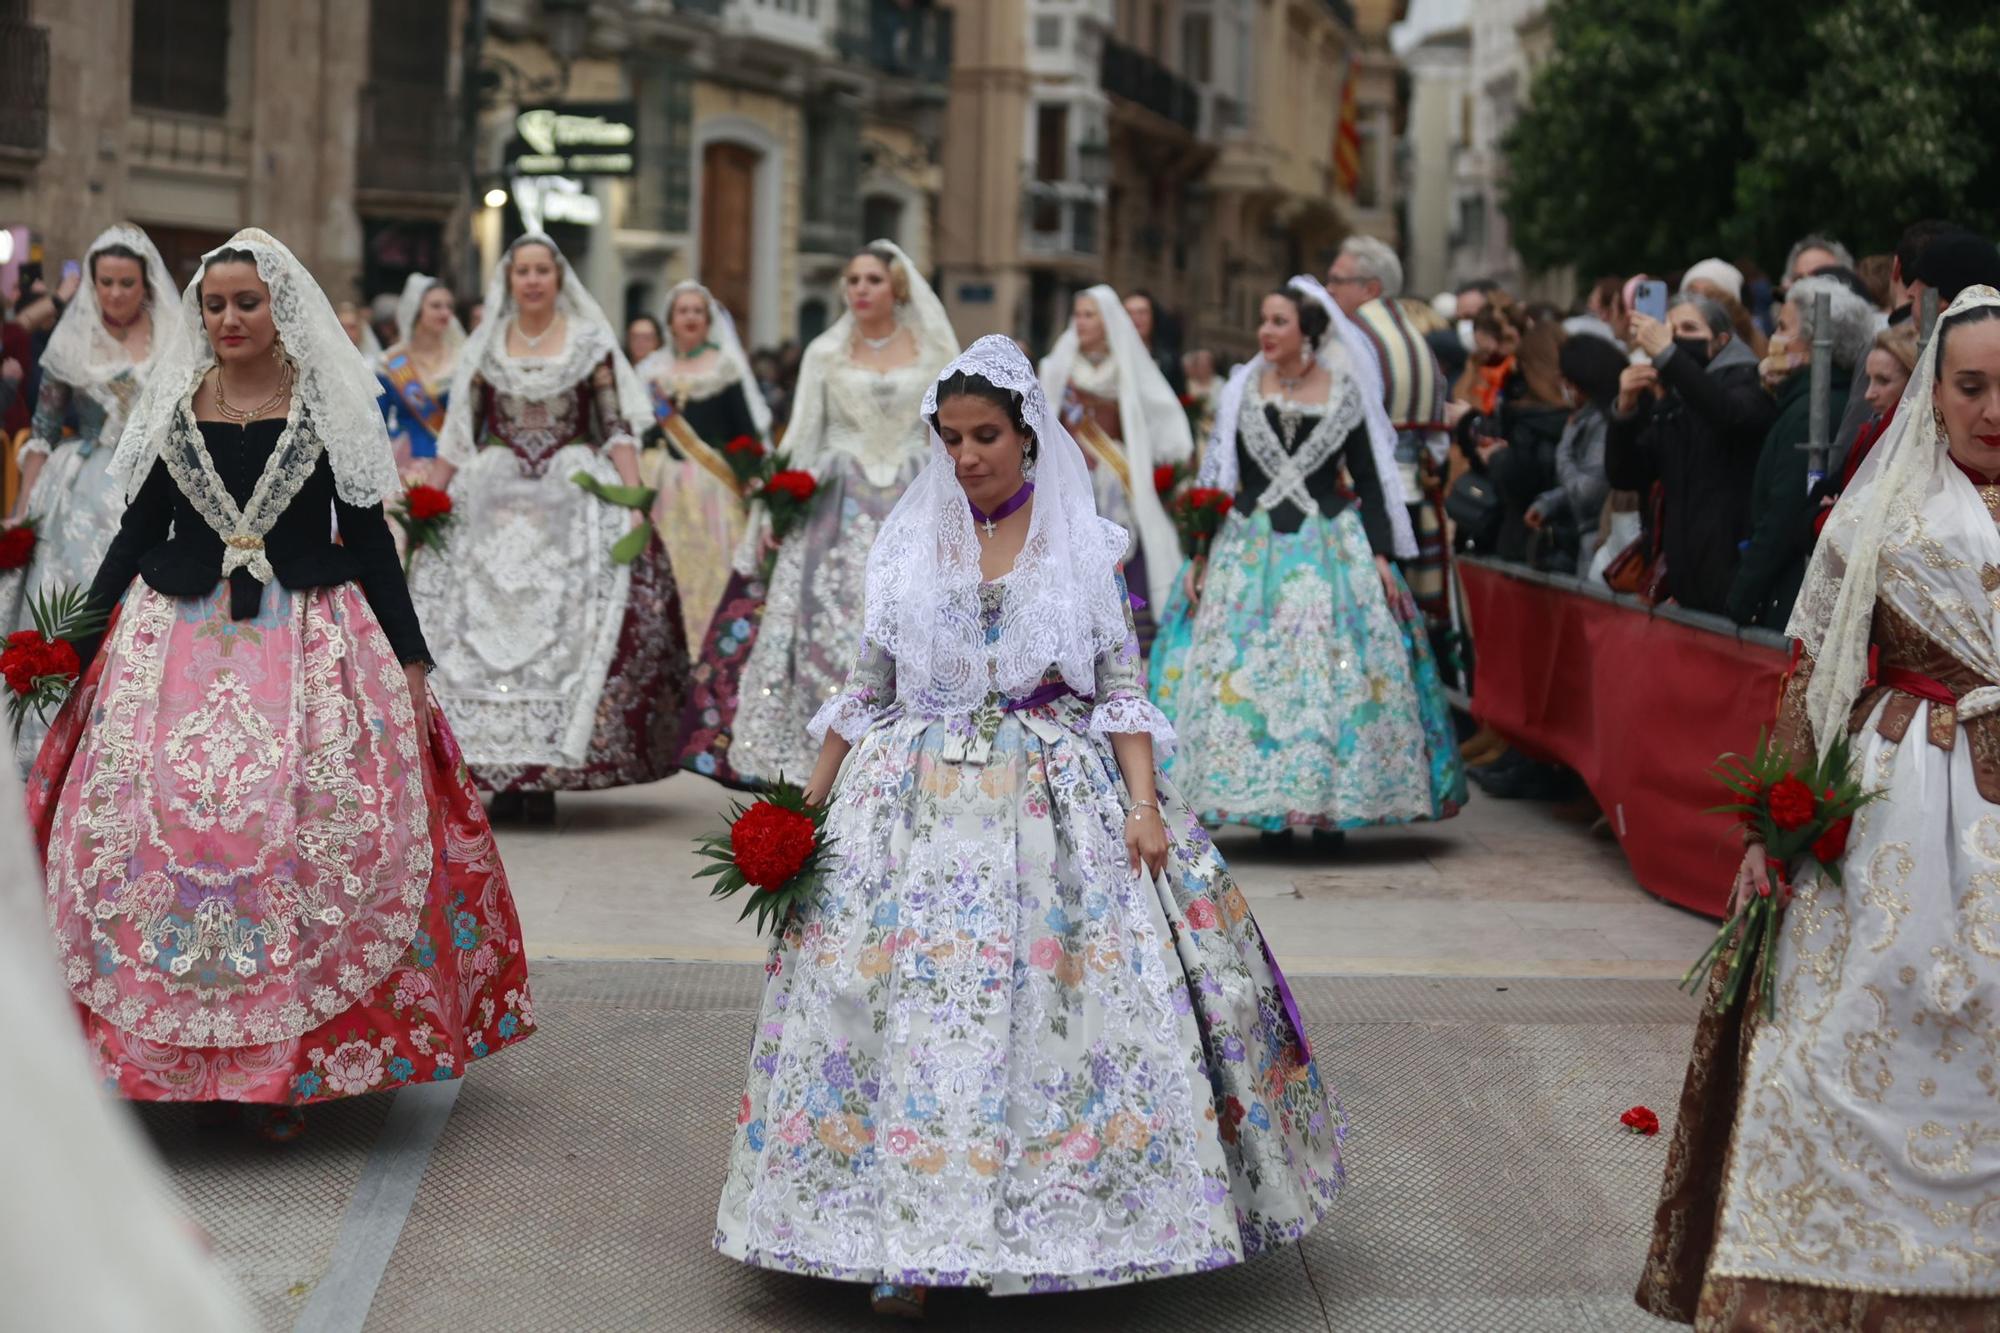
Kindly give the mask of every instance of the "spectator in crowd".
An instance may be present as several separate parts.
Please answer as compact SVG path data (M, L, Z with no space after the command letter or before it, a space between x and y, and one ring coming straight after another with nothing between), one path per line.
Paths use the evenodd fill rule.
M1795 243L1788 253L1784 270L1786 287L1827 269L1838 267L1852 270L1855 261L1852 253L1837 240L1818 234L1810 234Z
M28 363L32 355L30 340L26 329L11 319L12 311L4 299L0 297L0 401L0 437L3 444L28 426L32 413L33 401L27 390Z
M630 319L624 337L625 351L628 361L635 366L665 345L664 330L659 320L650 314L642 314Z
M1622 332L1627 327L1629 312L1623 296L1624 279L1614 275L1607 275L1596 280L1586 298L1584 313L1595 318L1619 336L1613 339L1623 345Z
M752 373L759 391L772 411L775 446L789 417L790 393L782 384L779 358L775 351L767 348L756 351L751 358Z
M1720 613L1726 606L1742 542L1750 532L1750 494L1760 448L1777 410L1758 380L1758 360L1736 336L1726 310L1708 297L1683 292L1669 310L1666 324L1634 313L1631 336L1652 363L1629 366L1622 372L1606 438L1606 473L1612 488L1647 494L1657 482L1662 488L1660 531L1653 535L1665 559L1665 594L1689 609Z
M1937 237L1924 250L1917 263L1914 274L1920 291L1924 286L1937 290L1940 314L1967 286L1982 285L2000 287L2000 250L1990 238L1969 231L1954 230Z
M1525 525L1540 538L1539 547L1548 554L1534 563L1559 572L1577 572L1587 568L1597 548L1599 519L1610 489L1604 462L1609 416L1628 357L1618 343L1589 333L1564 338L1558 354L1564 401L1574 407L1562 428L1554 459L1556 485L1544 491L1527 509Z
M1831 476L1817 494L1821 504L1814 524L1821 527L1834 501L1843 493L1893 417L1914 368L1918 352L1914 324L1907 320L1876 333L1863 366L1863 392L1850 397L1850 410L1857 399L1866 407L1862 424L1851 444L1830 465Z
M1913 318L1915 304L1924 286L1916 273L1925 252L1932 242L1944 236L1961 233L1965 230L1954 223L1936 219L1924 219L1911 224L1903 230L1893 253L1893 265L1890 279L1891 325Z
M1515 372L1521 332L1524 322L1521 312L1503 297L1483 302L1472 319L1471 355L1453 390L1453 400L1468 404L1479 413L1490 416L1497 411L1503 388Z
M1893 309L1892 284L1895 261L1893 254L1874 254L1863 257L1857 264L1855 271L1867 289L1871 303L1880 311L1886 314Z
M1679 291L1710 297L1721 305L1729 316L1733 334L1761 360L1767 349L1767 339L1743 300L1745 277L1739 268L1719 258L1707 258L1690 267L1682 277Z
M1491 409L1454 414L1454 442L1468 467L1485 472L1500 502L1494 526L1487 531L1466 534L1473 548L1509 561L1527 563L1532 532L1527 514L1546 491L1558 485L1556 454L1569 413L1560 367L1560 348L1565 336L1559 320L1545 319L1526 327ZM1480 322L1508 312L1507 308L1489 305L1479 316Z
M1798 446L1807 441L1813 342L1820 333L1814 311L1815 297L1827 294L1833 359L1828 421L1836 421L1845 409L1853 373L1867 355L1877 324L1873 306L1828 272L1795 281L1780 312L1768 355L1760 365L1761 380L1776 399L1777 415L1768 431L1757 462L1752 493L1753 527L1725 604L1728 615L1738 622L1782 631L1789 620L1814 543L1813 518L1818 508L1809 483L1810 456Z
M1170 346L1162 328L1159 307L1151 293L1143 289L1135 289L1121 298L1126 310L1146 347L1177 396L1186 392L1186 380L1178 359Z
M1475 319L1482 310L1497 298L1504 298L1505 294L1498 282L1492 279L1476 279L1456 289L1456 306L1455 319L1461 322Z

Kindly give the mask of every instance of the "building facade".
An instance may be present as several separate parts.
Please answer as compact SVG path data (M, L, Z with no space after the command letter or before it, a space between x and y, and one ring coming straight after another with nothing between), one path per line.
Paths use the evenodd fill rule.
M612 313L660 315L667 289L686 278L702 281L731 311L752 348L811 338L841 313L840 270L859 245L879 237L895 241L928 276L942 170L939 161L955 17L947 7L882 0L629 0L568 6L585 12L566 51L561 32L547 23L548 0L490 0L482 50L486 77L474 153L481 189L508 193L507 203L482 208L474 229L483 268L523 225L522 184L506 167L523 108L560 102L629 104L636 118L636 168L630 176L585 178L572 186L592 202L548 225L585 280Z
M1020 5L960 4L961 57L953 75L949 138L976 137L986 153L950 155L939 249L948 300L962 337L1004 331L1044 350L1064 326L1074 292L1097 281L1154 295L1171 344L1242 354L1253 344L1258 297L1292 271L1323 269L1343 237L1357 227L1396 240L1392 126L1398 86L1384 38L1372 54L1346 0L1032 0ZM1364 147L1362 180L1350 191L1334 178L1333 153L1341 95L1348 78L1357 78ZM998 211L1010 193L1016 203L1011 218ZM1386 0L1375 8L1392 16L1398 6Z
M286 241L336 297L359 297L371 267L399 280L402 270L445 264L444 241L465 200L454 133L455 34L463 0L386 0L334 5L307 0L0 0L0 227L18 228L53 261L79 257L95 234L114 221L133 220L151 233L177 277L190 277L200 255L245 225L258 224Z

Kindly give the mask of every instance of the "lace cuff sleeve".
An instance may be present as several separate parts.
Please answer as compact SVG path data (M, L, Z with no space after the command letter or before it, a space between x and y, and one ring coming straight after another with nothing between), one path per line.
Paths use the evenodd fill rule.
M1783 683L1773 735L1774 743L1793 757L1796 764L1810 764L1817 756L1807 705L1807 695L1815 664L1811 654L1802 653Z
M49 456L53 451L53 445L49 440L38 436L30 436L21 446L17 454L17 461L23 461L32 456Z
M49 455L62 438L64 423L74 396L69 386L44 375L38 394L29 429L29 437L19 452L19 458L24 459L34 454Z
M833 731L851 744L857 742L894 701L894 662L887 652L872 643L867 643L842 689L823 704L809 724L808 731L815 743L823 741L828 731Z
M1088 730L1091 735L1105 737L1128 734L1146 734L1152 738L1156 762L1173 754L1176 744L1176 736L1172 725L1161 711L1145 697L1137 694L1123 694L1113 698L1100 698L1090 716Z

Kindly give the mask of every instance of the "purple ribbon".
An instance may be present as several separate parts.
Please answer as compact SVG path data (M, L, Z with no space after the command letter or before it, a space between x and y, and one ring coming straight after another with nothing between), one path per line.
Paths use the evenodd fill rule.
M1260 938L1260 943L1278 993L1282 1007L1298 1038L1302 1057L1308 1062L1312 1058L1304 1024L1291 990L1266 940Z
M1002 706L1002 712L1024 711L1050 703L1066 695L1075 694L1070 686L1062 680L1046 682L1024 697L1005 701Z

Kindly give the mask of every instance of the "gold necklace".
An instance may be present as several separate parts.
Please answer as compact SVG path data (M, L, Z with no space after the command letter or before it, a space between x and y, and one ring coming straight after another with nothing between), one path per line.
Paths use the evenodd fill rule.
M268 398L256 406L247 410L234 407L227 399L224 372L221 366L217 365L217 380L215 390L215 404L218 411L225 419L241 425L265 415L287 396L292 386L293 368L288 360L282 363L281 377L278 386Z

